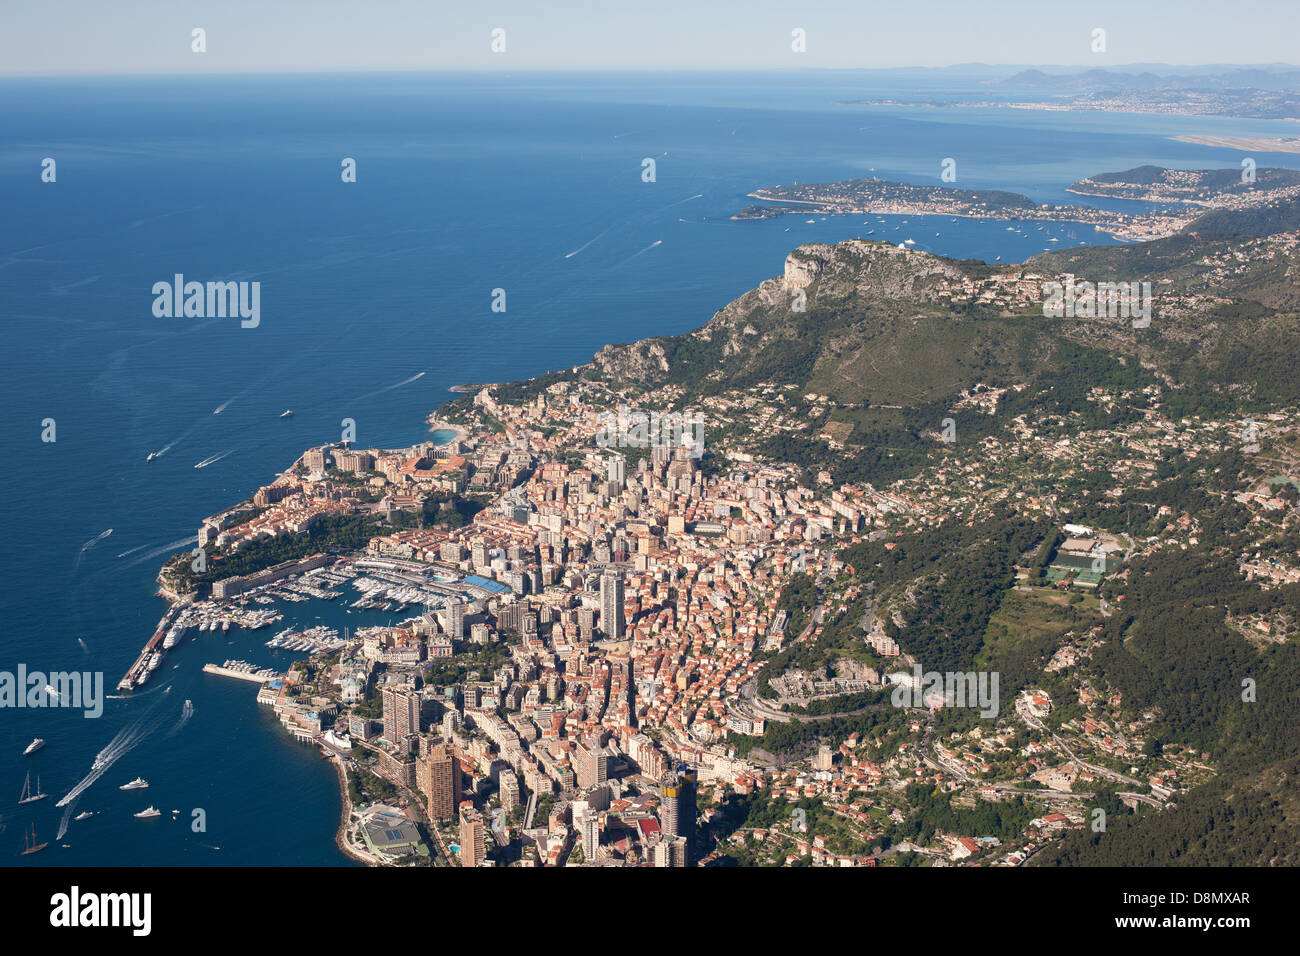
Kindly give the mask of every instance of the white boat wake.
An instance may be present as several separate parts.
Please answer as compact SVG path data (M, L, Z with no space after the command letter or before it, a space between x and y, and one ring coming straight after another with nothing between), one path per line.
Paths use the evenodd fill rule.
M82 544L82 551L86 551L91 549L100 541L112 534L113 529L109 528L95 537Z
M91 551L100 541L112 534L113 529L110 528L93 538L82 544L73 568L79 570L81 564L87 552Z
M618 263L613 268L617 268L662 244L664 240L657 240L645 248L635 253Z
M199 469L204 468L222 459L232 453L233 449L226 452L210 457L194 465L194 468Z
M128 566L133 566L179 548L186 547L189 545L197 542L197 535L191 535L186 537L164 545L158 546L130 562Z
M191 700L187 699L184 703L180 719L167 734L166 737L171 737L177 734L188 723L194 712L194 708Z
M65 807L72 803L110 769L114 763L131 750L157 729L166 718L160 712L161 700L142 715L123 728L97 755L89 773L79 782L57 803L55 807ZM163 700L170 691L169 687L165 690Z
M670 204L663 208L668 209L703 197L702 193L694 195Z
M583 251L595 241L594 238L578 248L564 255L565 260L571 258L577 255Z
M625 224L631 225L641 221L652 215L657 215L667 210L703 197L701 192L683 199L675 201L655 211L636 218ZM582 245L562 257L565 259L569 259L581 253L591 245L614 229L617 226L625 223L615 223ZM655 245L660 244L656 241Z
M152 453L152 457L156 459L167 453L180 439L176 439L166 445L161 449Z
M610 226L576 249L564 255L565 260L571 258L579 254L599 239L611 231L614 227Z
M68 805L62 818L55 838L57 840L61 840L67 831L70 818L75 808L75 801Z
M392 390L414 382L423 377L427 372L421 371L412 376L397 383L382 388L366 394L354 401L360 401Z

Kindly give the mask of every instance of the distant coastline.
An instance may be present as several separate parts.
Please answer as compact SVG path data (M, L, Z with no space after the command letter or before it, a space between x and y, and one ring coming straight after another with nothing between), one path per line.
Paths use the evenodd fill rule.
M1247 151L1291 153L1300 153L1300 137L1241 137L1195 134L1172 136L1172 140L1194 144Z
M1041 205L1024 195L1001 190L977 190L891 181L875 177L829 183L807 183L760 188L747 195L763 204L751 204L730 217L734 220L768 219L786 215L870 215L943 216L983 220L1065 222L1091 226L1118 239L1144 241L1172 236L1188 227L1205 211L1217 208L1244 209L1294 197L1300 189L1300 174L1290 169L1258 168L1258 179L1244 179L1240 168L1193 170L1178 170L1145 166L1114 173L1099 173L1065 187L1075 195L1141 201L1154 204L1155 208L1128 212L1114 211L1087 205ZM1300 138L1273 140L1181 135L1178 140L1245 149L1266 149L1266 143L1300 153Z

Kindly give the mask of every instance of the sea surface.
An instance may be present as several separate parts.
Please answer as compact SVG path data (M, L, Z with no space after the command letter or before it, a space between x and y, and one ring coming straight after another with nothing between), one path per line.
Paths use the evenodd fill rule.
M872 235L955 257L1013 262L1048 248L1111 241L1088 227L1049 223L1043 230L944 217L793 217L730 222L757 187L870 176L937 184L943 158L956 159L959 187L1018 190L1043 203L1079 202L1065 187L1082 176L1149 163L1189 168L1240 165L1241 153L1171 141L1179 133L1274 133L1267 122L977 108L860 107L836 101L872 96L993 100L997 91L960 76L830 72L799 74L428 74L0 80L0 320L3 330L3 436L8 462L0 472L0 670L98 670L110 695L166 608L153 582L162 558L187 546L203 517L247 497L310 446L339 439L342 419L354 418L360 446L404 446L427 438L426 418L458 383L511 380L586 362L603 344L691 330L756 283L781 272L784 256L798 244ZM134 697L107 700L98 719L69 709L0 708L0 864L15 864L30 826L49 847L24 865L347 864L332 842L340 811L336 774L311 746L296 744L255 700L255 685L200 673L203 663L237 657L282 667L295 657L262 644L290 623L358 626L386 619L317 601L284 606L286 621L262 631L190 635ZM261 282L261 325L242 329L237 319L155 318L152 287L179 272L188 280ZM97 811L55 840L63 812L54 804L89 773L97 753L117 739L118 760L78 798L74 812ZM21 807L17 797L29 769L50 797ZM1256 154L1258 165L1297 166L1300 156ZM357 182L341 182L342 159L356 160ZM56 160L56 182L41 182L43 158ZM49 743L31 758L19 754L36 735ZM117 789L138 774L150 780L149 790ZM131 815L152 803L164 816L140 821ZM491 311L494 289L505 289L506 312ZM655 182L642 181L643 159L655 160ZM55 442L41 441L46 418L55 420ZM178 728L186 698L195 714Z

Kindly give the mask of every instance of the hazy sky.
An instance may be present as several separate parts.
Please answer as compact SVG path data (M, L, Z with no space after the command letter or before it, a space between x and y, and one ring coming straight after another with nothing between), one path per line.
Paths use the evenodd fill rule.
M1101 66L1140 62L1181 64L1286 62L1300 58L1300 0L1088 0L1084 3L1055 0L780 0L458 0L0 0L0 74L144 73L467 69L688 69L865 68L950 65L967 62ZM191 52L191 30L206 30L207 53ZM506 53L491 53L492 29L505 29ZM806 53L792 52L792 29L806 30ZM1093 29L1106 30L1106 53L1091 51Z

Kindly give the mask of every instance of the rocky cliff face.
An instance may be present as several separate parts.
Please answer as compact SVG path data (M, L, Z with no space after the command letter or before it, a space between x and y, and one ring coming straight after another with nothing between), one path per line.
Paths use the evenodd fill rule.
M823 244L810 244L799 248L786 257L781 286L785 291L806 288L820 275L825 264L833 255L835 247Z
M613 344L602 347L593 358L594 364L600 373L628 380L639 381L651 381L661 378L669 372L670 367L663 345L657 340L650 339L630 344Z
M811 310L830 307L869 308L873 303L895 307L936 302L941 291L965 277L955 264L926 253L903 250L885 243L851 240L834 245L810 244L796 248L786 258L782 275L768 280L719 310L704 326L681 338L725 361L760 351L774 342L803 335ZM625 380L649 383L663 379L674 371L674 354L681 352L681 341L670 347L665 339L653 339L626 345L605 346L594 358L600 372Z
M946 285L961 280L965 275L952 263L927 253L904 250L884 243L861 240L850 240L836 245L810 244L798 247L786 257L783 276L766 281L716 313L705 329L728 324L744 313L760 308L783 308L790 313L798 291L803 289L806 302L812 304L816 295L836 300L855 295L864 300L886 300L914 302L934 301L939 290Z
M861 240L850 240L833 246L815 243L799 247L787 257L783 285L787 290L807 287L815 280L822 279L822 285L831 284L840 292L849 291L891 299L931 298L934 289L945 282L960 281L964 273L949 261L927 253L903 249L884 243Z

